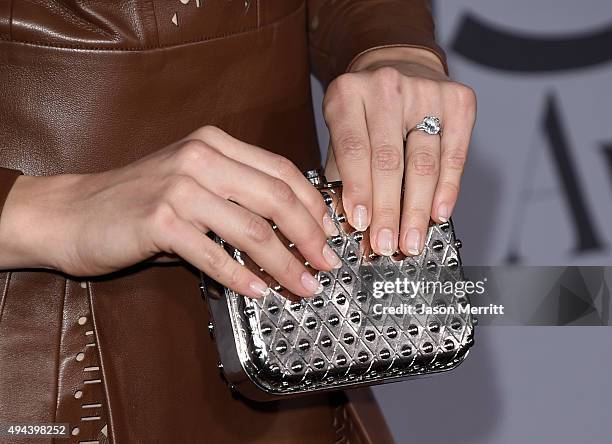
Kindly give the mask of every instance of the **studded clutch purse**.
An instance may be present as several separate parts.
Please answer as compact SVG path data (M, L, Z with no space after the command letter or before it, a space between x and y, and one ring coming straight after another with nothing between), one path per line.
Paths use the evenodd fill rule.
M391 257L376 256L369 248L368 232L357 232L346 222L341 199L341 182L327 183L321 175L313 171L306 175L323 195L330 215L341 233L329 240L329 244L342 260L342 267L331 272L312 272L323 286L323 291L309 299L298 298L281 287L246 255L220 239L216 238L235 259L264 279L271 290L267 296L256 300L245 297L203 276L202 288L211 313L210 331L217 343L220 360L219 367L230 388L253 400L271 400L279 397L313 392L396 381L451 369L462 363L473 343L473 321L466 307L469 303L467 295L453 290L455 284L463 280L459 254L460 241L456 240L451 222L430 226L424 250L416 257L407 257L397 254ZM291 244L278 232L279 238L291 249Z

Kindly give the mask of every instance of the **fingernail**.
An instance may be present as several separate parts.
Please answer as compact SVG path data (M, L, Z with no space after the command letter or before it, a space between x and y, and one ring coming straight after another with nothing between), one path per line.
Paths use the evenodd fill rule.
M267 296L270 292L270 288L260 281L254 281L250 283L249 287L257 296L258 297L263 297Z
M365 231L368 226L368 215L367 208L363 205L356 205L353 210L352 217L353 215L354 227L359 231Z
M325 214L323 218L323 227L325 232L328 237L331 236L335 236L339 234L338 228L336 226L332 220L329 216L330 215Z
M378 248L382 254L386 256L390 256L394 254L393 239L393 233L389 228L384 228L380 230L379 229L377 237L377 242Z
M304 272L301 277L301 282L306 291L312 294L316 294L322 292L323 288L322 284L309 273L308 272Z
M334 268L335 269L339 268L343 265L340 259L337 255L331 248L328 244L325 244L324 248L323 249L323 255L328 264Z
M449 209L447 204L443 203L439 205L438 210L438 216L439 220L443 222L447 222L450 216L449 213Z
M418 255L420 250L420 239L421 235L419 230L413 228L408 231L406 235L406 247L408 252L412 255Z

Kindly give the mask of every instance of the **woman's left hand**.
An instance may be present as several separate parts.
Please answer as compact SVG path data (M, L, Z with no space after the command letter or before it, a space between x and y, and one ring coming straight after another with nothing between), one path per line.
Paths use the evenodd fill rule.
M423 248L430 218L437 222L446 222L453 211L459 192L460 183L476 114L476 98L473 89L448 79L441 63L433 53L424 49L406 48L384 48L367 52L356 60L350 72L337 77L328 87L323 104L324 115L330 132L331 146L326 172L333 175L336 168L343 182L343 200L349 223L358 230L365 230L369 225L372 248L377 254L392 255L399 248L407 255L417 255ZM411 131L427 116L435 116L441 120L442 131L440 135L430 135L422 131ZM405 189L401 206L402 184Z

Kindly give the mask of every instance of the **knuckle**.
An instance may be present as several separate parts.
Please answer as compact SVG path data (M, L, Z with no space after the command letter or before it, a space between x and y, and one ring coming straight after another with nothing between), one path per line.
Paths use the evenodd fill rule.
M443 155L444 167L453 170L457 170L461 171L464 167L466 162L466 157L467 159L466 153L461 150L451 150Z
M188 176L182 175L176 175L170 178L170 182L166 189L166 197L170 202L176 201L187 198L191 195L193 195L196 184L195 180Z
M283 156L278 155L276 161L276 166L279 177L284 181L290 181L296 179L297 177L301 177L301 172L294 163L290 160Z
M205 140L211 138L217 137L217 136L225 134L225 132L219 128L215 126L211 125L207 125L202 127L198 130L198 134L202 137L201 138Z
M440 85L437 81L430 79L424 78L418 77L420 78L412 78L412 87L417 94L421 98L427 98L427 100L432 100L438 96L440 92Z
M364 160L367 155L367 143L363 138L355 135L347 135L340 139L339 144L335 150L338 157L352 161Z
M430 210L417 206L409 206L406 210L407 217L409 226L420 226L425 224L429 221L430 215Z
M410 164L414 172L419 175L426 176L433 176L438 174L438 168L439 170L438 162L436 158L430 151L425 149L417 150L412 154L410 156Z
M377 170L394 172L400 170L402 166L402 153L396 148L389 145L383 145L373 149L373 165Z
M454 91L457 103L463 108L472 110L476 108L477 99L475 91L470 87L466 85L462 84L454 84Z
M280 179L273 178L271 184L271 193L273 197L273 202L277 208L282 208L293 205L297 198L295 194L289 185Z
M247 238L256 243L264 243L269 242L274 234L272 229L270 225L263 219L253 214L248 220L245 226L245 234Z
M374 73L374 76L382 86L387 87L397 87L400 81L401 75L397 69L393 67L389 66L379 67Z
M350 73L344 73L335 78L330 84L328 88L331 88L333 93L341 94L350 94L355 91L356 85L356 78L354 74Z
M166 233L173 228L177 218L176 214L172 206L168 203L161 201L155 205L151 212L149 220L152 226L157 233L162 234Z
M347 200L347 198L362 196L366 195L368 191L367 185L365 181L355 180L347 180L345 179L343 183L343 200Z
M229 261L231 259L220 246L214 245L209 248L202 251L202 261L206 272L214 276L218 276L230 265Z
M391 222L395 222L399 216L399 207L395 207L388 204L383 204L385 205L380 205L376 207L375 211L375 215L377 220L387 224Z
M300 269L301 265L298 261L294 256L290 254L289 260L286 261L283 271L283 275L286 276L292 276L298 273L295 273Z
M194 164L199 164L204 163L209 164L215 156L216 151L203 141L199 140L188 140L183 142L177 152L179 170L184 171L192 168Z
M241 268L237 267L232 267L232 268L227 278L227 283L228 287L233 288L238 288L240 284L242 281L243 271ZM230 265L227 261L229 258L226 261L226 265Z
M439 183L439 187L450 193L455 196L459 195L460 187L459 183L451 182L453 181L444 180Z

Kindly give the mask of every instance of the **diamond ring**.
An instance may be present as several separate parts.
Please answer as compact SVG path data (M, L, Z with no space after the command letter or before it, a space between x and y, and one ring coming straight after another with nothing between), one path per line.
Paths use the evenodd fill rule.
M441 133L441 122L439 118L434 116L427 116L413 129L417 130L422 131L430 135L437 135Z

